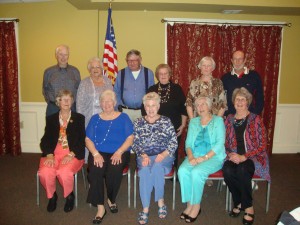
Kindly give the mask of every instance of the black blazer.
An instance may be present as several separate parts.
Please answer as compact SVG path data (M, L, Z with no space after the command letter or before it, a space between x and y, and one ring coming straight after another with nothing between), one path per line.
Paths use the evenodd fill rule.
M71 117L66 130L67 138L70 151L72 151L75 153L75 157L80 160L84 158L85 154L85 117L80 114L75 112L71 112ZM42 157L44 157L48 154L53 154L58 141L59 135L60 126L59 121L59 112L54 114L46 117L46 124L45 131L44 135L41 140L40 147L42 151Z

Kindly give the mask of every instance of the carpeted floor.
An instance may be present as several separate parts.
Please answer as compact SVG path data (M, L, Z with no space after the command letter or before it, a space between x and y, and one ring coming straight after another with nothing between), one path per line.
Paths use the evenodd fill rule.
M91 207L86 202L87 190L84 189L83 180L80 172L78 175L78 207L68 214L63 211L64 201L61 189L58 183L58 205L56 211L52 213L46 212L47 201L44 190L41 188L40 206L36 206L36 174L39 162L40 154L31 154L27 153L17 157L12 157L8 155L0 156L0 225L85 225L92 224L91 220L95 216L96 208ZM271 174L272 178L270 208L269 212L265 214L266 192L266 184L262 182L259 183L259 189L254 192L255 221L254 225L275 225L278 215L284 210L292 210L300 205L300 154L285 154L271 156ZM225 210L225 187L221 193L216 193L217 182L215 182L213 187L205 187L204 195L202 201L202 212L194 224L217 225L242 225L242 215L238 218L230 218ZM119 213L115 214L107 213L102 223L104 225L122 225L137 224L137 216L141 208L139 196L137 196L137 209L133 209L133 177L132 175L131 190L132 195L131 202L131 209L127 205L127 179L123 179L121 189L119 193L117 201L119 208ZM166 219L162 220L157 217L157 206L153 201L153 197L150 211L149 224L153 224L158 225L162 224L169 225L185 224L185 222L180 220L179 216L185 206L181 202L180 187L177 181L176 194L176 209L172 212L172 182L167 180L165 187L165 201L168 207L168 215ZM132 159L131 166L132 172L136 164Z

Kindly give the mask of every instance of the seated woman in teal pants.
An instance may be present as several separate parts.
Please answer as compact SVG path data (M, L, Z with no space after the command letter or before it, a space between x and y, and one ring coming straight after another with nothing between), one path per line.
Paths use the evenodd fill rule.
M205 183L209 175L221 169L226 155L224 146L225 138L225 126L222 118L212 114L211 111L212 102L210 98L206 97L200 97L195 100L195 106L199 117L194 118L190 121L185 145L187 157L180 166L178 173L181 189L182 202L187 204L187 206L180 216L185 222L190 223L194 222L197 218L201 211L200 203L202 198L203 191Z

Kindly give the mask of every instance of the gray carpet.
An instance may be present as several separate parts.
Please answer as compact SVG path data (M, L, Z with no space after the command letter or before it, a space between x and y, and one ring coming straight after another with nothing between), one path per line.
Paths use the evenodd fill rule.
M17 157L13 157L9 155L0 156L0 225L79 225L92 224L91 221L96 212L96 208L90 206L86 202L87 190L84 189L83 180L80 172L78 175L78 207L68 214L63 211L64 201L62 197L62 190L57 182L58 204L56 211L52 213L46 212L47 201L44 190L40 187L41 193L40 206L36 206L36 174L39 162L40 154L31 154L27 153ZM292 210L300 205L300 154L285 154L271 156L271 174L272 178L270 208L269 212L265 214L266 192L266 183L259 182L259 189L254 192L254 204L256 217L254 225L271 225L276 224L277 217L284 210ZM221 193L216 193L217 183L215 181L213 187L205 187L202 203L202 212L194 224L217 225L242 225L242 215L238 218L230 218L225 210L225 187ZM107 213L102 223L104 225L122 225L137 224L137 217L138 213L141 209L141 203L137 195L137 209L133 209L133 178L131 183L132 187L131 209L127 205L127 180L123 178L121 189L118 196L117 203L119 207L119 213L115 214ZM158 225L162 224L169 225L186 224L178 218L185 206L181 203L179 183L177 181L176 196L176 209L172 212L172 182L167 180L165 187L165 201L168 207L168 215L166 219L162 220L157 217L157 206L153 201L153 197L150 211L149 224L153 224ZM132 172L135 166L134 159L132 159L131 166Z

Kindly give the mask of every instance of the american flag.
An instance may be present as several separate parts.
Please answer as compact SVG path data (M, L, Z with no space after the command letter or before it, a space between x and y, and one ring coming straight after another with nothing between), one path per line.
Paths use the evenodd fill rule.
M108 15L107 28L105 42L104 46L103 63L104 70L107 77L111 79L113 85L115 82L115 80L117 76L118 71L117 60L117 52L115 36L112 20L111 16L112 12L111 6L108 10Z

